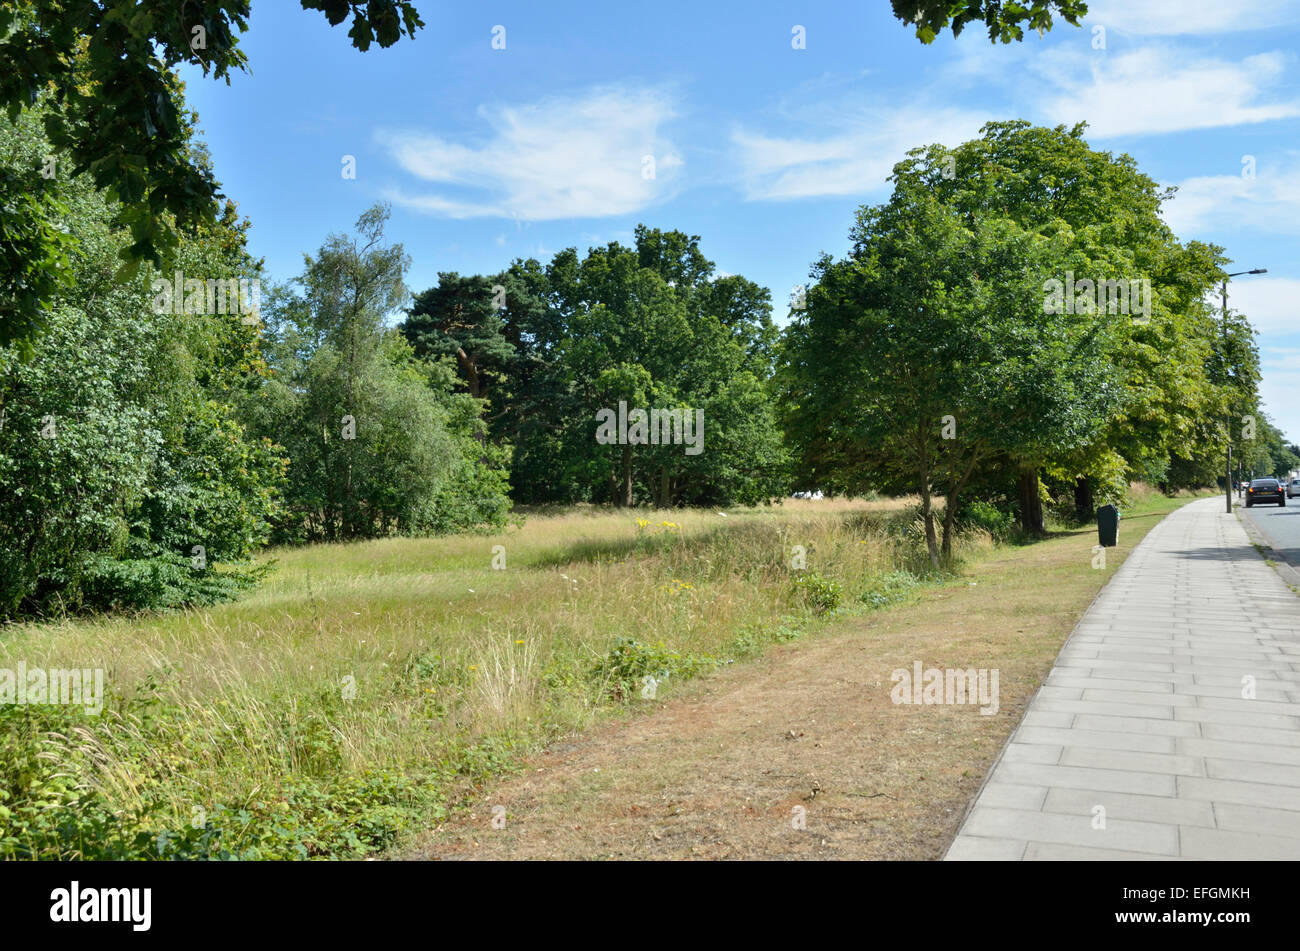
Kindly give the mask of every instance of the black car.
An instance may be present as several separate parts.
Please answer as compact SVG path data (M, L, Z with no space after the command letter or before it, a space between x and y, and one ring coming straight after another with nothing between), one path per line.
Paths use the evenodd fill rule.
M1246 492L1246 507L1249 508L1254 502L1274 502L1281 506L1286 506L1286 493L1278 479L1270 478L1256 479L1250 482Z

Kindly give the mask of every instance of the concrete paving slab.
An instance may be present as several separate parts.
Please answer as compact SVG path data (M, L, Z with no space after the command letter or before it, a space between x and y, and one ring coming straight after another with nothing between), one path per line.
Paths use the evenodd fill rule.
M1198 500L1170 514L1143 539L1083 616L985 781L945 858L956 860L1300 859L1300 600L1253 547L1237 515L1223 513L1221 498Z

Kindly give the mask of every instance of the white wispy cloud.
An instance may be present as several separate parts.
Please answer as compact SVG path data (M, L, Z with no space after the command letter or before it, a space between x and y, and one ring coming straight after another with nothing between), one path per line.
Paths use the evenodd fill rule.
M819 112L820 126L836 129L832 134L818 137L770 135L739 128L733 130L732 143L747 199L782 200L812 197L857 195L883 190L894 165L912 148L933 143L955 145L976 135L981 125L990 119L988 113L949 107L926 109L912 103L886 110L852 109Z
M1291 372L1300 372L1300 348L1292 346L1279 346L1272 349L1262 355L1261 362L1263 366Z
M1244 313L1262 335L1283 335L1300 334L1300 279L1287 277L1253 276L1232 280L1229 285L1229 308ZM1240 270L1250 267L1268 266L1270 261L1239 261L1233 269ZM1267 365L1268 355L1261 349L1261 356ZM1275 268L1290 262L1273 262Z
M1259 123L1300 116L1300 102L1294 97L1270 100L1268 95L1284 76L1290 57L1277 51L1251 55L1235 62L1197 56L1179 48L1151 46L1125 53L1093 54L1059 51L1035 59L1033 67L1046 92L1038 98L1037 109L1051 124L1088 121L1090 137L1103 138L1126 135L1145 135Z
M1087 123L1089 140L1251 125L1300 116L1300 96L1280 93L1294 57L1276 50L1229 61L1163 42L1122 53L1058 46L1040 50L1016 49L1013 69L993 65L984 52L967 52L939 71L930 86L905 103L878 108L817 106L815 97L783 107L779 127L756 128L753 124L733 129L731 145L741 187L749 200L785 200L811 197L861 195L883 190L893 165L911 148L936 142L951 146L976 136L983 122L1017 115L1045 125ZM1008 104L981 108L965 104L935 106L939 90L976 83L984 90L982 101ZM1217 197L1195 180L1185 183L1177 212L1193 223L1201 213L1201 203ZM989 95L989 90L1001 86L1004 95Z
M1268 29L1293 23L1296 13L1295 0L1140 0L1088 0L1089 13L1082 22L1089 27L1096 25L1136 35L1200 35Z
M1300 192L1295 187L1300 178L1300 161L1293 158L1289 164L1256 166L1254 178L1231 174L1192 177L1178 183L1178 193L1165 206L1163 212L1166 221L1181 239L1204 237L1217 231L1247 226L1253 231L1283 234L1300 234Z
M1259 341L1261 364L1260 396L1265 409L1291 441L1300 439L1300 412L1296 407L1296 397L1300 390L1300 345L1300 334L1284 334L1276 332L1271 334L1261 334Z
M637 212L668 196L684 160L662 128L676 115L670 93L658 88L600 87L578 97L553 97L528 105L480 107L479 114L490 132L472 145L423 131L387 130L376 133L379 142L405 172L440 188L433 190L391 189L386 196L396 204L446 218L502 217L528 221L604 217ZM653 176L647 175L645 157L653 156Z

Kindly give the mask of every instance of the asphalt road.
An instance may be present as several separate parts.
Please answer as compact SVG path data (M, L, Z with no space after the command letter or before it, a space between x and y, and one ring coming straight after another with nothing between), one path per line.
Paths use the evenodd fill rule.
M1276 551L1291 565L1300 568L1300 497L1290 499L1285 507L1269 504L1256 505L1247 509L1243 502L1236 503L1243 519L1248 519L1268 540Z

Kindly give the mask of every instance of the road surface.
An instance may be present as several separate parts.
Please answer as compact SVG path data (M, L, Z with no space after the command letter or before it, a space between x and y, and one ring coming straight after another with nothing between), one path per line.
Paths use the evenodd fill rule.
M1255 528L1269 541L1276 552L1292 566L1300 568L1300 497L1290 499L1285 507L1274 505L1257 505L1247 509L1242 503L1238 509L1243 519L1249 519Z

